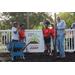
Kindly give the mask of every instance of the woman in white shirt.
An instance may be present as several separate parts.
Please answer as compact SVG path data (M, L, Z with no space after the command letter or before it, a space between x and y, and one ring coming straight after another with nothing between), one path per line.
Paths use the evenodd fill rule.
M18 42L19 39L18 32L19 27L17 22L14 22L12 29L12 42Z

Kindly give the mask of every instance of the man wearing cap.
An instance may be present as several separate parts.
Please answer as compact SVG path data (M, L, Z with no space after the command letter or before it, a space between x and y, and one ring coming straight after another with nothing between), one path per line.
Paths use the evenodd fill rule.
M14 22L12 29L12 42L18 42L19 39L18 32L19 27L17 22Z
M57 36L58 47L60 54L61 55L56 57L64 58L65 56L64 47L63 42L64 44L65 34L65 29L66 23L65 22L61 20L60 16L58 16L57 19L58 23L54 24L58 26L54 28L57 29L57 34L58 38Z
M51 24L52 28L51 30L52 32L52 40L54 46L54 42L55 30L55 24L53 23ZM56 42L55 49L57 53L57 32L56 34Z

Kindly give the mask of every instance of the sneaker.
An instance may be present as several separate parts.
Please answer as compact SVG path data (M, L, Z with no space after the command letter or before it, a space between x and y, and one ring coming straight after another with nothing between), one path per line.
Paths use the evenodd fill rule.
M49 56L53 55L51 54L50 52Z

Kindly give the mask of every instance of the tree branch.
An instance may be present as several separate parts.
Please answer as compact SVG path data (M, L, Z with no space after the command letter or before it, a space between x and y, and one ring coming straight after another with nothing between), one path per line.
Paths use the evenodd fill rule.
M31 29L35 26L37 19L36 20L34 23L34 25L29 29Z

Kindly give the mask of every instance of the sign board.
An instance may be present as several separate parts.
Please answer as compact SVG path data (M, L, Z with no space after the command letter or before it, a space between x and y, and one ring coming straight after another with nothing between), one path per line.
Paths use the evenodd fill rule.
M44 52L45 48L44 43L43 33L42 30L25 30L26 39L27 45L30 41L30 43L27 47L28 52Z

